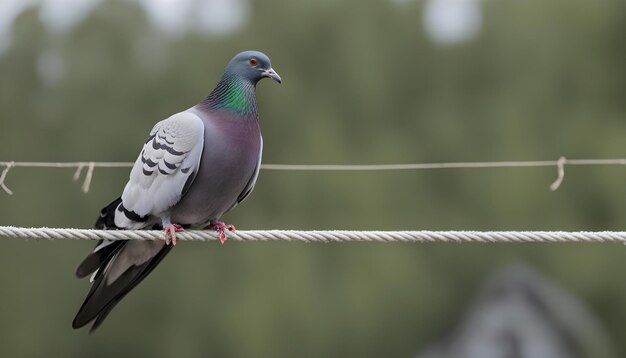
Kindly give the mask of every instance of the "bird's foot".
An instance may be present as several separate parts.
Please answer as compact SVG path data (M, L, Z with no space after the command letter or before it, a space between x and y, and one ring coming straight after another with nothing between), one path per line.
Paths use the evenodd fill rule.
M185 230L184 229L181 225L177 224L170 224L165 227L165 239L166 245L169 245L170 241L170 235L171 237L171 241L174 246L176 245L176 232L182 232Z
M211 229L217 231L219 235L219 240L221 244L225 244L224 243L226 239L225 230L227 230L235 233L236 229L234 225L226 224L220 221L211 221L207 229Z

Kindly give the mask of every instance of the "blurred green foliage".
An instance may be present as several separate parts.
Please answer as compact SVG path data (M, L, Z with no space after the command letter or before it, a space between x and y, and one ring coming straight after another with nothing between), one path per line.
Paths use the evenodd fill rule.
M282 86L263 81L258 90L266 163L319 164L523 160L624 157L626 130L626 3L618 0L520 1L483 1L484 25L477 39L453 46L439 46L422 30L423 1L401 3L351 0L306 2L252 1L252 18L238 33L213 38L193 33L171 37L152 26L136 3L106 0L79 26L64 34L46 32L33 8L15 21L13 44L0 58L0 160L47 161L133 161L153 123L196 103L214 87L227 61L239 50L256 49L267 52L284 81ZM0 239L0 281L2 288L0 311L0 356L80 357L141 356L292 357L411 356L450 331L482 279L492 270L510 262L526 261L587 302L605 325L619 352L626 352L626 248L614 244L588 245L315 244L275 243L180 244L155 273L119 305L96 335L71 330L70 323L89 286L73 277L74 268L94 243L28 241ZM547 189L556 176L556 168L418 171L370 173L261 172L254 195L224 219L242 229L625 230L626 172L620 167L568 167L562 187L554 193ZM17 168L6 179L15 195L0 194L0 225L90 228L100 208L120 194L129 173L121 169L96 169L90 194L83 194L71 179L72 171ZM62 58L65 71L60 81L47 81L36 72L42 53Z

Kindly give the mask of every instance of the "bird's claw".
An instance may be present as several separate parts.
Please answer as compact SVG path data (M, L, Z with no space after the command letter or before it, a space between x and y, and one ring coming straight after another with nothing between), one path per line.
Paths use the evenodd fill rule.
M169 245L170 241L170 235L171 237L171 241L174 246L176 245L176 232L182 232L185 230L184 229L181 225L177 224L170 224L165 227L165 239L166 245Z
M227 230L231 232L235 232L236 230L235 226L230 224L226 224L220 221L213 221L215 222L211 222L208 228L217 231L219 236L219 240L221 244L224 244L226 239L225 230Z

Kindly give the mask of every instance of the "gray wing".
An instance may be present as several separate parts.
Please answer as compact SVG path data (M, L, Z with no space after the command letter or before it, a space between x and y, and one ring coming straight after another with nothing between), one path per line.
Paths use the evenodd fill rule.
M201 119L195 114L191 112L181 112L156 124L152 130L150 135L132 169L129 180L121 197L122 201L115 216L115 225L122 228L139 229L146 225L146 218L150 216L157 216L166 215L172 206L178 203L193 181L198 170L204 144L204 125Z
M229 211L235 207L240 203L246 199L250 194L254 188L259 174L262 159L263 145L263 140L261 136L259 155L255 169L252 176L246 185L243 191L241 192L236 201L227 211Z
M150 216L157 217L161 214L167 215L167 211L180 200L193 180L198 169L204 142L204 126L202 120L195 114L188 112L182 112L156 124L135 163L121 198L115 200L101 211L96 227L105 229L110 228L140 229L152 224L155 220L146 220ZM149 274L169 252L172 246L160 241L131 241L117 242L102 239L94 250L78 267L76 276L83 277L91 274L92 287L73 322L74 329L81 327L95 319L92 330L98 327L117 303Z

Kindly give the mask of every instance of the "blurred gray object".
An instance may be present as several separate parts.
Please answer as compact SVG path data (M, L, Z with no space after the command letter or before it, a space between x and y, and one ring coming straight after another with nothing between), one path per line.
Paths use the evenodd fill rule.
M612 346L600 323L578 298L558 287L527 265L517 264L497 271L487 280L477 295L474 302L451 335L446 339L428 348L416 357L420 358L563 358L586 357L615 357Z

